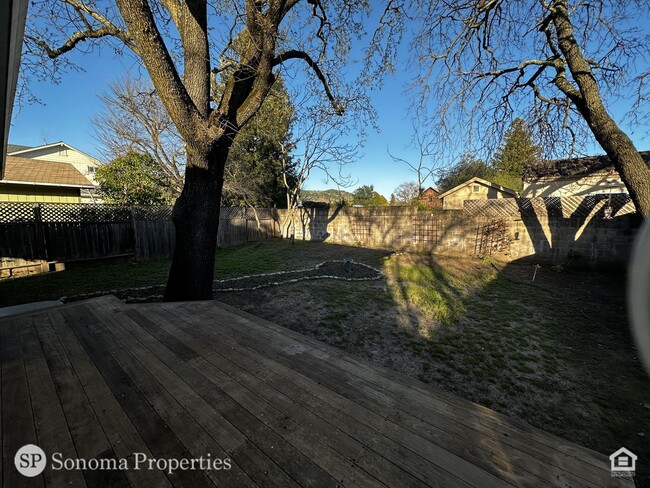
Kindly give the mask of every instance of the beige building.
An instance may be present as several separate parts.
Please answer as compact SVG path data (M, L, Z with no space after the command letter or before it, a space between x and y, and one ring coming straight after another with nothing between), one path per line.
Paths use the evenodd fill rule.
M51 203L84 203L82 195L94 189L93 184L87 179L71 164L65 163L6 156L4 177L0 182L0 202L28 202Z
M451 189L439 195L442 202L443 209L447 210L458 209L463 209L463 202L467 200L481 200L490 199L513 198L518 197L518 193L514 190L501 186L489 181L476 177L474 177Z
M102 165L99 161L91 156L75 148L64 142L59 142L35 147L21 146L10 144L7 147L7 155L21 158L25 158L53 162L66 163L71 165L88 180L93 184L89 189L83 188L81 192L81 199L82 203L87 203L100 202L101 200L97 195L97 189L98 185L94 178L95 172Z
M586 157L545 161L525 168L522 197L528 198L539 197L553 197L599 195L604 194L629 193L617 172L612 165L608 156L604 155ZM646 163L650 165L650 151L640 152Z

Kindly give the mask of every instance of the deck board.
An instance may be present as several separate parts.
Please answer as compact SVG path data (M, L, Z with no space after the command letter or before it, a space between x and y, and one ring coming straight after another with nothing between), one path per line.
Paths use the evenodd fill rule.
M365 487L428 486L452 487L633 486L630 479L611 478L608 457L353 356L344 352L228 306L212 302L126 305L113 297L104 297L0 320L0 427L3 486L122 486L147 487L258 486L299 487L356 486ZM54 450L69 458L126 459L132 468L134 452L158 459L230 458L231 470L155 470L55 471L48 467L38 478L23 478L12 464L16 449L27 443L39 444L50 456Z

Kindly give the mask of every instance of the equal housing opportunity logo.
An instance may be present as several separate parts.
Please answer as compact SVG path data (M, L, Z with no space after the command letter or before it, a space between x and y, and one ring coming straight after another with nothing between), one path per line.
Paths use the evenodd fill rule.
M637 457L636 455L624 447L621 448L609 456L611 466L610 466L612 477L633 477L635 473Z
M55 471L62 470L88 470L92 471L113 470L159 470L171 474L178 470L185 471L189 470L218 471L231 469L231 460L227 458L213 458L210 454L196 458L169 459L148 457L145 453L134 453L128 458L95 459L65 458L61 452L54 452L50 459L50 468ZM14 458L14 464L19 473L27 477L34 477L40 475L48 465L48 458L44 451L39 447L33 444L27 444L18 450Z

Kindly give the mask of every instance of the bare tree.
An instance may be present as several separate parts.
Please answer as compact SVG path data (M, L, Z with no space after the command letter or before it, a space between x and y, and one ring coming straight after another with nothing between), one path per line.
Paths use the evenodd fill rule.
M420 186L415 182L403 182L395 188L394 192L394 196L397 202L403 204L410 205L420 197L422 191Z
M176 231L176 245L165 294L165 300L193 300L211 298L219 212L225 165L231 145L239 130L254 116L269 93L278 72L300 64L308 70L308 79L318 81L319 89L313 92L328 101L335 113L342 114L346 105L334 94L343 88L338 76L347 57L352 37L361 31L361 18L370 9L366 3L352 0L266 0L177 1L169 0L119 0L100 2L93 0L51 0L32 4L31 21L27 27L25 56L39 54L55 63L37 62L31 65L37 71L49 67L59 68L64 55L77 47L91 48L103 40L110 40L117 51L130 50L146 69L156 91L184 141L187 157L184 185L174 207L173 218ZM216 77L224 89L216 101L211 95L211 77ZM231 48L236 37L242 37L236 51Z
M132 152L149 154L165 176L172 196L177 197L181 193L186 160L183 140L174 125L166 109L150 84L126 75L123 79L110 83L108 92L100 94L99 98L103 105L103 110L91 119L96 138L101 145L101 151L107 160L113 160Z
M296 215L301 201L301 191L306 181L315 170L323 173L326 181L333 181L338 188L350 186L351 178L343 172L344 167L355 160L363 140L363 131L359 133L355 143L342 142L343 136L353 130L355 118L350 115L338 116L332 111L319 106L310 105L308 98L303 98L292 126L293 141L283 146L283 163L285 170L292 168L292 172L284 171L284 184L286 189L287 209L286 218L280 223L283 236L293 238ZM365 112L372 118L372 114L368 114L367 107L361 107L352 102L349 112ZM294 95L294 99L300 98Z
M635 62L642 62L649 52L650 42L644 25L647 21L648 3L643 0L608 1L531 0L519 2L500 0L429 2L414 0L414 14L420 22L419 34L412 45L420 75L414 84L421 95L421 107L426 107L428 101L436 101L433 127L438 127L450 137L459 139L458 134L470 134L470 146L477 135L483 145L500 139L509 122L517 115L527 113L527 122L537 130L545 149L567 151L559 142L568 140L570 153L585 135L581 129L588 129L607 154L624 181L637 208L644 215L650 214L650 172L630 139L614 120L606 107L605 100L643 93L630 88L636 75L641 82ZM403 9L389 10L391 16L403 15Z
M419 197L424 190L424 185L427 180L432 177L440 171L443 164L440 154L430 135L426 133L417 122L413 122L413 137L411 145L418 151L417 160L408 160L391 154L390 149L388 152L393 161L407 166L410 170L416 174L418 193Z

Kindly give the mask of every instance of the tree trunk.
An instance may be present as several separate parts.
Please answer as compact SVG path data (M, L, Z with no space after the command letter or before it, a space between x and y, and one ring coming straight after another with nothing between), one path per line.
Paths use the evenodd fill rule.
M218 147L200 162L200 166L211 168L207 170L199 168L194 158L195 165L187 167L183 191L174 206L172 218L175 227L176 243L172 262L164 297L164 301L205 300L212 299L212 291L221 197L223 182L223 171L229 148Z
M631 140L610 116L602 101L597 83L591 68L575 38L568 12L567 0L556 0L554 3L558 11L553 20L558 35L558 45L579 91L572 87L566 79L560 76L556 77L556 85L572 100L590 128L596 139L607 154L624 182L637 209L646 218L650 213L650 170L639 153Z

